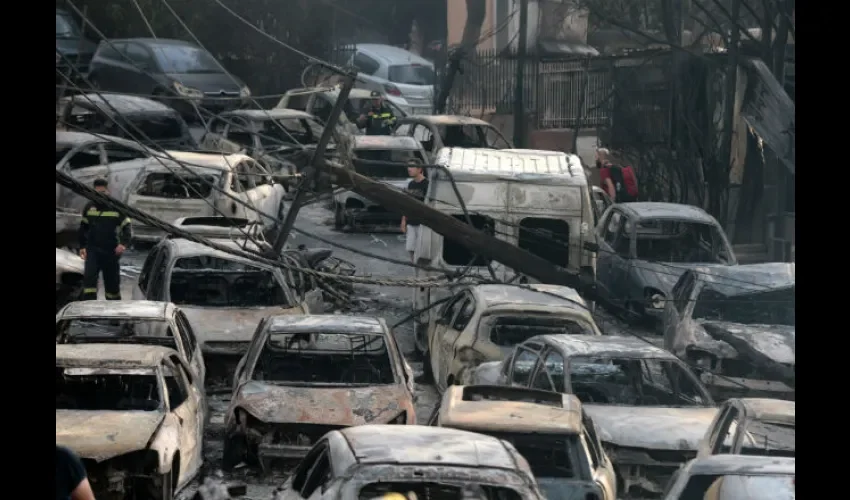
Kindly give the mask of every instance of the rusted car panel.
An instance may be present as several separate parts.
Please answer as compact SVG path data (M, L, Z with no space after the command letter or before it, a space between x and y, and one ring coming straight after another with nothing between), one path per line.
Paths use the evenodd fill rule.
M794 458L766 457L739 455L717 455L693 460L684 466L677 474L675 481L670 484L665 497L668 500L685 500L693 498L710 498L720 500L735 500L745 498L755 500L794 500L796 496L796 467Z
M543 335L528 340L515 348L514 353L497 366L490 363L477 367L469 378L472 383L494 383L505 385L529 386L533 379L537 388L538 374L547 373L551 381L550 389L574 394L582 401L584 409L598 427L600 439L618 474L620 496L658 497L672 475L682 464L696 456L698 445L717 412L711 397L688 367L669 352L633 337L574 335Z
M446 303L439 315L429 326L427 337L427 361L440 391L464 378L465 371L481 363L500 360L511 351L514 345L535 335L559 332L602 335L583 299L572 289L560 286L535 284L526 286L504 285L481 285L461 287L454 297Z
M732 398L722 404L699 446L698 458L714 455L728 453L737 454L795 457L795 424L796 404L792 401L758 398Z
M664 347L702 369L701 378L718 400L733 397L775 397L794 400L795 389L795 263L766 263L728 267L698 268L684 273L674 287L672 301L665 305L663 320Z
M412 372L404 360L391 333L383 320L370 317L354 317L331 315L310 316L272 316L260 323L246 355L237 366L231 400L225 419L227 438L224 453L225 467L232 467L240 459L258 460L265 469L272 458L300 458L329 430L370 423L416 424L413 400Z
M56 443L73 449L82 459L89 479L98 498L117 499L134 495L156 499L170 499L198 473L202 462L201 447L207 405L187 363L177 351L159 346L98 344L56 345Z
M314 491L305 492L309 498L376 498L393 491L414 492L418 498L467 498L464 494L472 494L471 498L481 498L483 488L496 497L511 500L544 498L527 462L510 443L488 436L455 429L422 426L406 427L382 425L363 425L330 432L319 443L315 445L274 497L279 500L295 500L305 493L293 489L293 481L312 469L326 455L333 457L333 467L328 467L327 474Z
M732 266L738 263L720 223L703 210L690 205L650 202L613 204L605 213L596 228L599 249L597 265L597 288L603 304L633 320L648 320L654 323L660 322L666 302L670 299L675 282L686 270L701 266Z

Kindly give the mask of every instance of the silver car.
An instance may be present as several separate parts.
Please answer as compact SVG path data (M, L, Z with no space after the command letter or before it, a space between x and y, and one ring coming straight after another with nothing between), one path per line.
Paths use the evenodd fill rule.
M353 54L348 64L358 69L358 80L355 87L378 91L386 95L386 99L400 108L407 114L431 114L433 110L434 87L436 79L434 66L430 61L403 49L388 45L374 44L357 44L353 49Z

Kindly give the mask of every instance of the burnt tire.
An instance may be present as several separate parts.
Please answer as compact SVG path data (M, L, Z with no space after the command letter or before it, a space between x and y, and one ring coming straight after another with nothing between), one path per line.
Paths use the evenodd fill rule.
M222 457L222 470L225 472L230 472L239 464L247 461L248 455L248 444L246 438L240 435L234 435L225 439Z

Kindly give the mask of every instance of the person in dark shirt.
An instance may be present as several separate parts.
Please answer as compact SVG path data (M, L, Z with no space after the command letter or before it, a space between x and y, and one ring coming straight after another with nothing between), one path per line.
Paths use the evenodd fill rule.
M424 174L424 169L418 160L410 160L408 163L408 174L412 179L409 183L407 189L408 194L423 202L427 193L429 181ZM406 248L410 255L413 262L415 262L414 255L420 232L420 221L403 215L401 223L401 230L406 236Z
M67 448L57 445L56 448L56 500L94 500L94 495L90 484L87 477L85 469L81 461L72 451Z
M394 114L391 108L384 103L383 97L377 90L370 93L371 98L370 103L366 105L357 121L357 127L365 130L366 135L392 135L397 118Z

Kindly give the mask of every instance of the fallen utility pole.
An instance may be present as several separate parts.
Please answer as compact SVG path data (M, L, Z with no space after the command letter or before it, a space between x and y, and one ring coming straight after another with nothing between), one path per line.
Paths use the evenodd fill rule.
M472 253L495 260L519 272L544 283L567 286L575 289L588 299L593 301L594 287L594 276L582 274L559 267L536 255L509 243L486 234L452 216L434 209L405 193L352 171L335 162L325 161L329 168L335 184L349 189L391 210L414 218L435 232L464 246Z
M277 259L281 253L300 209L309 193L313 190L314 185L321 176L319 170L325 167L325 154L330 140L335 129L334 124L338 123L341 113L355 82L356 73L347 73L339 94L330 113L322 134L316 146L311 164L306 169L303 177L297 186L296 193L270 252L269 258Z

